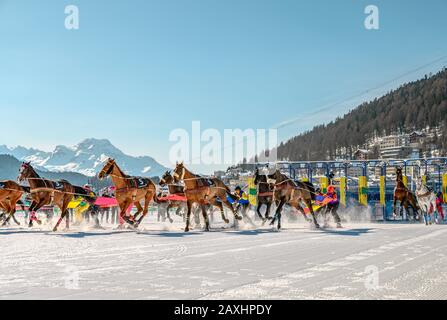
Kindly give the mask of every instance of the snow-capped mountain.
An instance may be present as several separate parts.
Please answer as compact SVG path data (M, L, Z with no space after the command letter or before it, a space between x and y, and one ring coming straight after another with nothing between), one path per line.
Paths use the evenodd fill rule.
M87 139L72 147L69 147L61 145L56 147L53 152L46 152L30 148L29 149L19 146L14 148L10 148L4 145L0 145L0 154L8 154L13 156L22 161L29 161L36 167L50 171L57 172L75 172L90 176L96 175L101 169L105 160L110 157L115 159L120 167L124 171L128 174L139 176L161 176L167 169L150 156L134 157L127 155L113 145L109 140L103 139Z

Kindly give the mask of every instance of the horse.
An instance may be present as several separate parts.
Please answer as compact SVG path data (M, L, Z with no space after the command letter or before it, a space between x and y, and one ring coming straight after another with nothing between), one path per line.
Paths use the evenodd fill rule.
M12 218L17 225L21 224L16 220L15 216L16 208L18 204L24 209L23 203L19 200L22 198L23 194L29 192L29 188L22 186L15 182L10 180L0 181L0 207L4 212L0 217L5 220L1 226L5 226L9 221Z
M12 207L7 205L0 203L0 210L4 210L3 211L0 215L0 222L3 222L1 226L3 227L7 225L8 224L10 219L12 218L15 224L19 226L22 224L17 220L16 216L15 218L16 209L15 207L14 212L11 212L10 208ZM17 200L16 207L19 206L21 207L22 211L26 212L26 209L24 204L21 200Z
M185 192L187 200L187 218L185 232L190 232L190 218L193 204L196 203L200 205L205 222L205 230L210 232L210 226L208 216L206 210L206 205L210 204L219 208L223 217L225 222L228 224L229 220L225 218L224 209L223 210L224 205L232 211L236 220L242 220L242 217L238 215L237 211L229 201L226 196L237 202L240 198L232 194L230 189L218 178L205 178L195 174L186 169L183 163L177 163L176 167L173 174L174 182L178 183L182 181L185 183Z
M169 171L166 171L160 180L159 185L163 187L167 186L169 191L169 195L176 195L186 197L183 186L174 183L174 178ZM183 209L187 209L186 203L179 201L175 201L169 200L166 210L167 212L167 216L170 222L173 223L173 219L170 216L170 210L176 207L176 214L180 216L180 214Z
M304 203L309 208L313 221L314 225L317 229L320 228L313 210L312 202L316 197L314 186L310 183L306 183L298 181L295 181L280 172L280 170L276 170L274 174L268 175L269 179L275 180L275 185L274 196L277 207L275 215L271 223L272 227L275 223L277 219L278 221L277 229L281 230L281 215L283 207L287 204L301 212L306 220L309 221L303 208L300 203Z
M128 175L123 172L116 163L114 159L109 158L103 168L98 174L98 178L102 180L109 176L110 176L116 188L116 200L118 201L120 209L120 215L123 220L135 228L138 228L148 212L149 206L152 201L158 202L156 191L156 186L152 180L148 178L131 176ZM132 204L136 206L138 210L133 217L128 218L125 213ZM144 200L144 209L139 201ZM137 221L137 219L140 214L142 215Z
M51 205L53 204L60 208L62 213L57 223L53 229L53 232L56 232L63 219L66 218L66 229L69 229L69 223L68 206L77 192L82 191L77 189L71 184L65 180L54 181L45 179L40 177L31 165L30 162L23 162L20 168L19 173L18 182L25 181L29 183L32 202L29 208L30 218L29 227L32 227L35 220L39 225L40 223L36 216L36 212L45 205Z
M436 197L435 193L428 188L423 182L421 177L416 178L416 195L419 206L420 205L422 213L424 217L425 224L428 225L429 223L429 216L430 218L430 222L434 220L432 218L437 207L436 204Z
M270 211L274 201L274 184L268 182L268 177L264 174L261 175L258 167L255 172L254 181L254 185L258 186L257 199L257 208L256 210L257 214L264 224L272 218L269 217ZM266 205L266 211L264 218L261 213L261 208Z
M408 213L409 211L409 206L411 206L413 211L413 216L414 220L417 220L417 213L421 210L418 204L415 196L405 185L403 181L403 175L401 167L396 167L396 187L394 191L393 214L395 218L397 215L396 211L397 205L397 201L399 201L401 205L400 214L402 216L404 206Z
M160 186L163 187L167 186L169 191L169 195L175 195L187 198L184 190L184 186L175 183L174 178L169 170L162 177L159 183ZM187 205L186 202L173 200L169 200L167 206L166 205L167 216L170 222L173 223L173 219L170 216L170 210L176 207L176 215L181 216L183 215L180 214L184 209L185 213L183 217L185 222L186 220ZM200 225L200 207L197 207L194 211L194 220L196 225ZM212 209L212 205L208 205L207 211ZM229 223L225 216L223 216L223 220Z

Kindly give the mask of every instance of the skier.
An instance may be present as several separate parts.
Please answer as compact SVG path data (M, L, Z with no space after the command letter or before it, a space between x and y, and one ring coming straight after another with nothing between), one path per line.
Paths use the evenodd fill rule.
M333 200L327 204L326 212L325 217L325 225L327 228L328 220L328 213L331 213L337 225L337 228L342 228L341 220L338 214L338 210L340 203L337 194L333 185L329 185L327 189L327 194L324 196Z
M235 187L235 192L234 194L239 198L237 206L236 211L239 211L242 207L242 216L252 225L254 225L253 221L251 220L247 214L248 210L249 210L250 204L248 197L248 195L244 192L240 186Z

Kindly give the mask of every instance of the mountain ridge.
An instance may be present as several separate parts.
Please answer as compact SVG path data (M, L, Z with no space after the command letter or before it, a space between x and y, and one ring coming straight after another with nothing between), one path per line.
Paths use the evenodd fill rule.
M141 156L135 157L126 154L116 147L107 139L88 138L73 146L57 145L52 152L48 152L36 149L19 146L11 148L5 145L0 145L0 154L5 154L10 155L21 161L28 161L41 170L52 172L73 172L82 174L89 177L94 177L102 167L102 164L109 158L114 158L122 169L130 175L160 176L168 169L149 156Z

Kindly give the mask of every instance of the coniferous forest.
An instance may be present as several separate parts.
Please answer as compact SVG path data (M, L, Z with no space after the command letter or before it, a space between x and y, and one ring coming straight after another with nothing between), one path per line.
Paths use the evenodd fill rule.
M440 134L435 136L430 143L436 146L442 156L447 154L447 69L446 68L432 76L426 76L422 79L406 84L384 96L363 104L343 116L327 124L315 126L312 130L299 135L280 145L278 149L278 156L280 160L301 161L326 160L341 158L352 159L353 154L358 148L362 148L368 140L376 136L384 136L396 133L409 132L422 129L440 127Z

